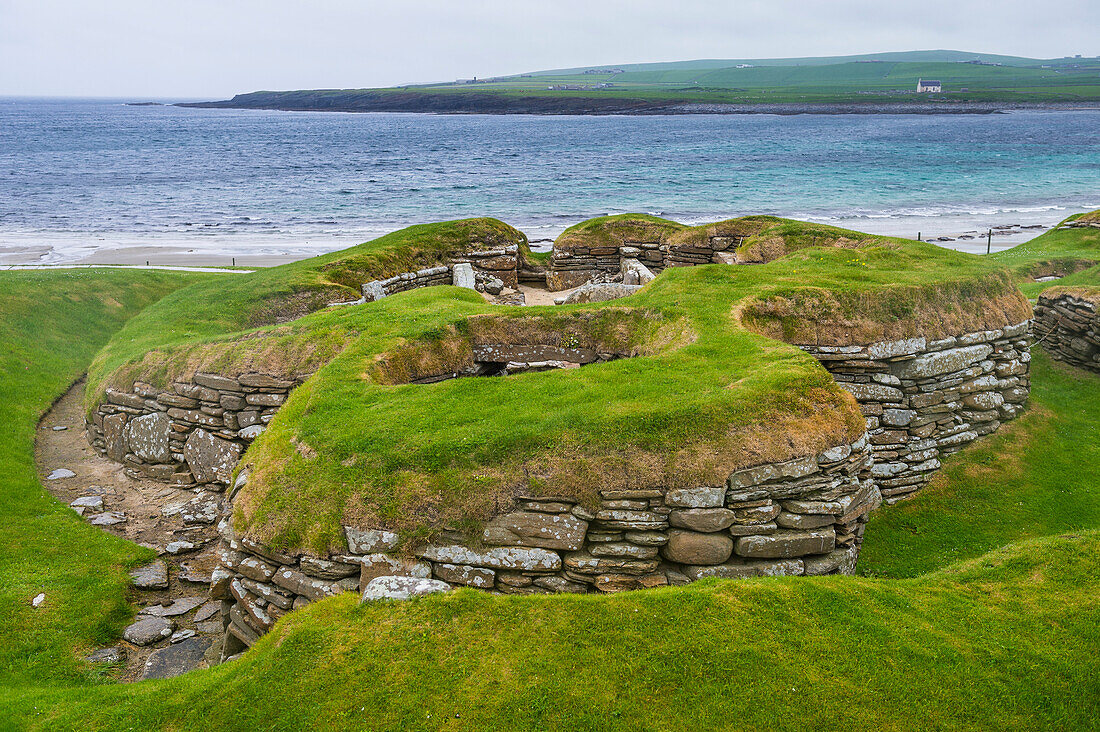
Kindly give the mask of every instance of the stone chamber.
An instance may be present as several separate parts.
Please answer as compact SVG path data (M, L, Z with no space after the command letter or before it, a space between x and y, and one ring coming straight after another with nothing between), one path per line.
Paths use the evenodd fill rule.
M477 543L444 529L427 542L408 543L382 526L344 526L347 551L321 556L282 551L235 534L231 524L234 500L250 478L247 470L236 471L242 455L308 373L293 381L262 373L224 374L201 372L161 390L138 380L129 390L109 389L91 414L87 435L98 451L144 477L219 493L219 515L197 519L216 523L221 541L209 595L222 603L223 661L248 648L283 615L312 601L350 590L394 597L439 588L468 587L508 594L612 592L682 584L706 578L854 573L867 517L878 505L910 497L930 480L944 457L1019 415L1029 395L1030 320L996 329L846 346L801 345L854 397L866 421L866 434L813 455L731 471L723 483L689 488L599 491L599 505L587 507L566 496L518 496L514 505L485 524ZM737 253L738 235L721 233L680 246L653 240L629 240L617 245L555 249L542 276L551 289L621 276L626 296L666 267L719 263L740 266L767 260L768 252ZM487 291L533 279L513 250L506 247L362 285L365 303L416 287L451 284ZM1062 294L1039 300L1035 333L1071 360L1098 368L1096 302ZM503 343L479 346L469 371L420 375L419 384L447 378L577 367L629 355L588 353L528 344Z

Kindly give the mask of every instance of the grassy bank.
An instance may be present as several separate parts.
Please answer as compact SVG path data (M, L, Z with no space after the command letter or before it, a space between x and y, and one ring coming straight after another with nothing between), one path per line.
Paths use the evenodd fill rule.
M866 558L876 577L781 578L697 584L614 596L496 597L470 590L408 603L359 606L352 594L317 603L287 617L241 661L167 681L125 686L102 684L73 654L115 637L126 615L124 569L143 552L88 525L48 497L36 481L32 449L36 419L90 361L94 352L127 317L182 282L185 275L151 272L2 273L0 391L10 415L0 427L0 484L6 521L0 545L0 727L23 729L525 729L576 728L618 730L688 728L799 729L844 726L889 729L1088 729L1100 714L1100 675L1093 655L1100 644L1100 536L1088 472L1097 455L1081 447L1100 427L1100 381L1036 358L1032 413L951 460L943 480L910 503L880 513L869 528ZM832 264L831 280L858 292L894 279L884 259L871 266L833 254L803 250L776 264L744 269L745 284L791 289L817 256ZM718 321L722 313L690 302L721 282L718 268L695 268L666 278L678 311ZM420 318L446 317L445 308L486 307L445 288L392 298L387 307L425 305ZM48 593L45 607L33 611L28 600L40 591ZM974 532L959 531L953 522L974 524ZM929 258L926 274L941 264Z
M414 602L360 606L353 595L339 596L288 616L241 661L166 682L71 691L22 690L9 697L20 724L43 728L122 729L585 729L813 729L843 727L886 729L1088 729L1100 711L1100 680L1093 656L1099 642L1100 534L1094 532L1022 543L911 581L837 577L716 582L615 596L496 597L470 590Z
M39 483L33 460L34 431L40 415L83 373L95 352L134 314L179 286L211 276L175 272L86 270L80 271L0 272L0 403L5 406L0 426L0 685L69 683L90 680L94 675L73 656L79 649L113 640L131 612L123 597L128 578L122 570L151 553L91 526L49 496ZM42 607L32 608L31 599L39 593L47 595Z
M1029 241L1012 248L988 256L990 260L1009 269L1023 283L1021 287L1027 296L1034 298L1043 290L1059 284L1086 284L1096 277L1088 275L1082 271L1100 265L1100 228L1060 228L1065 223L1082 219L1090 221L1100 220L1100 210L1070 216L1057 227ZM1037 277L1066 277L1063 282L1033 282Z
M1100 376L1053 361L1036 347L1032 364L1033 389L1026 414L944 462L944 468L914 500L877 510L868 526L859 564L861 574L899 578L917 576L1014 542L1031 538L1100 528L1100 487L1094 466L1100 464L1100 445L1094 437L1100 433Z

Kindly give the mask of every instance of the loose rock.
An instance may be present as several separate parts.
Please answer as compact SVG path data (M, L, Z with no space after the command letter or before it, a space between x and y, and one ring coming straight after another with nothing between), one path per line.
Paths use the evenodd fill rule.
M158 560L130 571L130 575L136 588L146 590L154 590L167 589L169 584L168 569L166 564L163 560Z
M142 617L123 631L123 638L134 645L145 646L165 639L171 636L175 626L173 621L160 617Z

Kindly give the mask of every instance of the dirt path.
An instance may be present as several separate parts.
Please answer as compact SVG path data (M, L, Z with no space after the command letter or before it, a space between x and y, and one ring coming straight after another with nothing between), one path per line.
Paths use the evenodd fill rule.
M85 519L106 531L156 550L167 569L167 589L131 589L129 599L144 610L138 620L164 613L176 629L175 643L166 639L143 646L121 640L117 646L126 660L121 678L130 681L165 674L164 668L185 655L191 660L183 666L200 667L217 660L222 633L219 603L208 602L209 576L215 565L216 530L214 524L219 514L220 494L195 489L181 488L132 476L126 468L99 455L86 440L83 409L84 381L73 386L43 419L36 434L35 462L43 484L55 498L79 511ZM154 661L155 669L146 670L146 662L153 653L165 649ZM72 476L50 478L54 472L71 470ZM191 630L195 639L186 637Z
M544 288L537 288L526 285L520 284L517 289L525 295L525 302L527 306L555 305L555 299L568 297L576 288L558 291L551 291Z

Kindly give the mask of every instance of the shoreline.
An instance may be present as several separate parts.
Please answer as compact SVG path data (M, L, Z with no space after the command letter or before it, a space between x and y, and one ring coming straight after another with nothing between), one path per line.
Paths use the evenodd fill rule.
M184 267L270 267L293 262L357 245L402 228L398 227L350 232L341 236L231 234L208 238L198 242L176 235L102 235L0 234L0 270L73 266ZM919 231L924 241L946 248L977 254L985 253L988 231L993 230L991 252L1002 251L1026 242L1050 229L1065 216L1059 210L1053 218L1015 218L1026 223L978 223L981 219L969 217L962 221L949 217L928 218L917 221L873 219L816 221L873 235L915 239ZM566 228L565 224L552 228L518 224L527 235L534 251L549 251L555 238Z
M578 116L669 116L692 115L858 115L887 114L891 115L1000 114L1016 111L1100 111L1100 102L948 101L868 102L778 102L737 103L619 97L532 96L468 92L433 93L429 92L355 92L319 95L309 91L255 92L220 101L175 103L176 107L206 109L246 109L297 112L355 112L411 113L449 115L478 114L493 115Z

